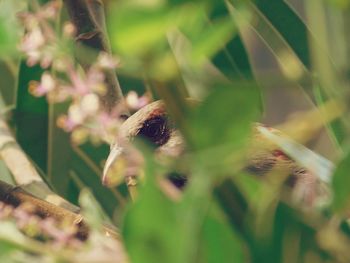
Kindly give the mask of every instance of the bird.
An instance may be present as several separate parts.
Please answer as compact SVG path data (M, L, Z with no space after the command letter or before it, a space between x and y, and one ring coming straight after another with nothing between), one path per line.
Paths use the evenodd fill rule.
M119 129L119 133L115 143L111 144L111 150L104 167L102 182L106 185L111 185L118 184L126 180L128 185L135 185L137 181L136 177L143 162L142 155L132 147L128 147L127 143L141 137L153 145L155 154L161 156L177 157L183 155L187 149L185 141L181 133L168 115L164 102L160 100L148 104L126 119ZM284 151L275 146L259 149L255 147L249 153L244 171L257 177L263 177L270 173L276 167L284 168L288 174L285 184L295 192L299 199L308 204L313 204L318 197L329 195L323 183L316 175L300 165L294 160L289 157ZM256 144L264 139L259 130L263 129L278 136L281 132L276 129L271 128L259 123L252 124L253 133L251 146ZM190 176L184 175L180 173L175 173L168 176L169 181L178 189L184 189Z

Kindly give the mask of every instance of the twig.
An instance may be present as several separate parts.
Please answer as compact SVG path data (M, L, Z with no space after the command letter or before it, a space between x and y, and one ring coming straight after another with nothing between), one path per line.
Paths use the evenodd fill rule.
M24 203L28 203L33 206L34 212L38 215L42 217L51 217L60 222L68 222L77 226L78 227L77 236L82 239L87 239L89 232L89 228L85 223L82 215L78 213L75 213L64 208L57 206L39 198L38 198L24 190L24 189L18 186L13 186L6 183L0 180L0 201L16 207ZM109 226L104 225L103 229L106 235L110 236L116 239L119 239L119 236L116 231Z
M66 221L76 225L79 227L77 235L82 239L86 239L88 235L88 228L85 224L81 215L72 212L68 210L54 205L50 203L40 199L32 195L20 187L18 186L12 186L4 182L0 181L0 201L11 205L16 207L24 203L29 203L33 206L35 213L42 217L52 217L59 222Z

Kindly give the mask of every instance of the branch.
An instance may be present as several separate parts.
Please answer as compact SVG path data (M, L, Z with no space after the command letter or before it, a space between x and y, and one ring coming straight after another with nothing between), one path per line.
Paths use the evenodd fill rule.
M102 0L63 0L67 9L71 21L77 29L77 37L76 39L78 47L82 45L89 48L110 53L110 45L108 40L105 22L105 17ZM107 91L105 95L101 97L101 100L103 105L107 111L111 111L119 103L123 100L123 95L115 73L114 71L110 70L106 72L106 78L105 82L107 86ZM96 55L87 62L86 56L81 56L77 55L77 59L82 66L87 70L96 59ZM129 114L125 108L125 114Z
M12 135L9 128L4 120L0 117L0 156L11 173L12 174L17 185L21 185L22 188L25 189L32 194L49 202L55 205L63 207L73 212L79 211L78 207L70 203L50 190L37 171L29 160Z
M13 206L16 207L23 203L30 203L34 208L36 214L42 217L52 217L59 222L66 221L78 226L77 236L82 239L86 239L88 235L88 228L85 224L81 215L72 212L68 210L54 205L38 198L32 195L18 186L12 186L4 182L0 181L0 201Z
M24 203L29 203L34 209L34 213L41 217L50 217L54 218L58 222L68 222L77 226L78 230L76 236L84 241L88 237L89 233L89 229L84 220L82 215L78 213L75 213L64 208L55 205L38 198L24 190L24 189L18 186L13 186L6 183L0 180L0 201L13 206L16 207ZM116 231L109 226L104 226L103 229L106 235L110 236L116 239L119 239L119 236Z

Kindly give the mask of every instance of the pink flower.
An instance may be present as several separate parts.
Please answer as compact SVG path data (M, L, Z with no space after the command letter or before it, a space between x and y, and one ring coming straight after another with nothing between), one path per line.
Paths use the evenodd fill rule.
M40 28L37 26L32 30L27 33L23 38L21 43L19 49L24 52L27 56L28 57L27 62L30 66L37 64L40 60L42 55L40 51L40 49L45 43L45 38Z
M112 56L105 52L100 52L100 53L97 60L97 66L102 68L103 69L114 69L118 66L119 62L119 61L113 58Z
M140 97L138 95L135 91L129 91L126 97L126 103L129 108L136 111L148 104L150 101L150 99L147 93Z
M48 72L44 72L41 78L41 79L40 83L33 81L30 84L29 91L35 96L42 96L46 94L55 89L56 85L56 81L55 80Z

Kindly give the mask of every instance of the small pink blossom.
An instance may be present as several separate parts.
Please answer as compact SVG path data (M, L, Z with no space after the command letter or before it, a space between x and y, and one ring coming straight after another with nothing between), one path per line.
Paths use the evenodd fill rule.
M73 38L76 34L76 30L75 26L71 23L70 22L66 22L63 27L63 36L65 36L67 38Z
M54 89L56 87L56 83L53 77L47 72L46 72L42 75L40 83L34 82L36 81L32 82L31 83L29 88L31 93L36 96L42 96L48 93Z
M101 67L103 69L114 69L119 65L119 61L115 59L109 54L105 52L100 52L100 53L97 60L97 66Z
M84 96L83 97L80 104L81 106L82 111L89 115L98 113L99 107L99 99L97 95L93 93L91 93Z
M46 4L43 6L41 8L38 12L37 15L40 19L55 19L57 16L59 12L60 8L60 2L56 0L57 1L51 1Z
M53 103L58 102L71 101L67 114L60 116L57 121L57 125L65 130L72 133L72 140L76 142L83 142L87 136L94 141L97 138L104 140L108 140L114 136L121 123L117 121L120 115L121 109L113 111L113 113L105 112L100 102L100 97L106 94L107 89L105 81L106 76L105 73L115 69L118 65L118 61L109 54L105 52L101 52L96 61L85 71L76 65L71 53L67 52L70 47L70 41L73 42L76 33L76 29L72 23L66 23L63 27L61 34L56 34L52 23L59 13L59 10L61 1L51 1L38 11L23 13L19 16L25 29L25 34L21 43L20 48L26 56L28 65L32 66L38 64L43 68L48 68L50 67L58 73L55 77L46 71L42 76L40 82L32 81L28 90L35 96L46 96L49 101ZM136 108L141 107L149 101L144 96L137 99Z
M40 28L38 27L37 27L27 33L23 38L19 48L22 51L27 54L28 58L28 64L33 65L34 65L40 61L41 55L40 49L45 43L45 38Z
M146 94L140 97L138 95L135 91L129 91L126 97L126 103L129 109L134 110L138 110L146 105L150 102L150 99L148 95Z
M67 117L67 115L61 115L57 120L57 126L61 128L67 132L70 132L75 128L76 124L72 120Z
M76 125L79 125L83 123L86 116L86 113L82 111L82 109L76 104L71 104L68 111L68 117L71 121L73 123Z

